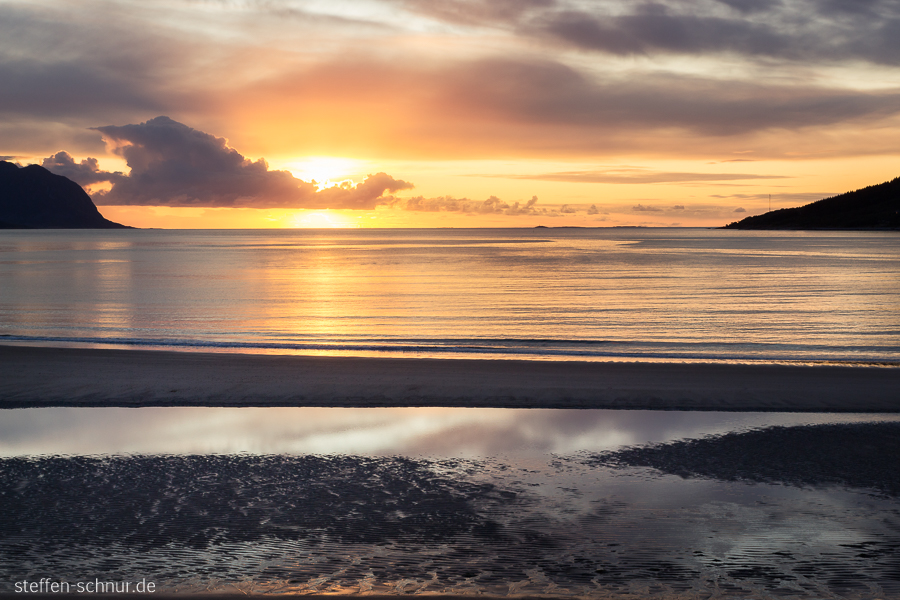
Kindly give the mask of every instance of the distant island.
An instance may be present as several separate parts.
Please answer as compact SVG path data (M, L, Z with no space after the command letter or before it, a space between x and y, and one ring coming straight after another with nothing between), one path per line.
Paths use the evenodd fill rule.
M0 161L0 229L132 229L127 226L110 221L102 216L86 192L75 182L65 177L54 174L39 165L19 166L10 162Z
M800 230L833 229L861 230L872 229L893 230L900 229L900 176L894 180L822 200L800 207L776 210L731 223L723 228L753 230Z

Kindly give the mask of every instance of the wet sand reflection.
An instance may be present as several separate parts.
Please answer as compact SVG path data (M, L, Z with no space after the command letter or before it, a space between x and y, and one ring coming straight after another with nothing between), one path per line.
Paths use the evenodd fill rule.
M482 457L509 454L535 456L616 449L625 446L658 442L779 425L785 426L836 422L900 421L900 415L701 412L682 411L442 408L244 408L148 407L144 408L38 408L5 410L0 425L0 456L123 454L194 454L219 453L396 455L417 456Z

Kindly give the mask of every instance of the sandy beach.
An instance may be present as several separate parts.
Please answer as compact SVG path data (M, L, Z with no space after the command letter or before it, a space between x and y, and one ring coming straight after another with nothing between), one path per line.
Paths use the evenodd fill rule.
M589 408L756 411L900 412L900 368L865 366L817 366L672 363L561 362L286 356L129 350L31 347L0 345L0 407L79 406L128 407L155 406L263 406L369 407L432 406L452 407Z

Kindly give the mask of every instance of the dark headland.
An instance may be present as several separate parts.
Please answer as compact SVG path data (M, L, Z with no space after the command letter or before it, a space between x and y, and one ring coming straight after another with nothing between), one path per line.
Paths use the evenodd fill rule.
M65 177L54 174L39 165L19 166L11 162L0 161L0 229L128 229L132 228L108 220L102 216L86 192L75 182Z
M752 230L814 230L818 229L873 230L900 230L900 177L891 181L825 199L800 207L776 210L760 215L748 217L740 221L729 224L724 228Z

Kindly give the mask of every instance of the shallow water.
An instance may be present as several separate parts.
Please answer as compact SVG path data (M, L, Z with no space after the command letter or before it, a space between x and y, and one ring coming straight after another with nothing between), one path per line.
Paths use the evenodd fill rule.
M899 414L756 413L631 410L442 408L248 408L148 407L144 408L35 408L3 410L0 422L0 456L158 454L257 454L395 456L434 458L532 457L604 450L769 427L854 422L867 423L885 421L900 422Z
M0 572L8 574L5 592L18 580L50 577L57 581L152 581L169 592L456 594L613 598L900 598L900 482L894 466L900 435L898 415L843 415L455 409L165 409L24 409L4 412L0 469ZM831 466L836 443L846 464ZM173 437L194 440L173 447Z
M604 360L671 360L900 362L900 246L896 232L745 232L697 229L539 229L445 230L109 231L0 231L0 340L63 345L163 347L186 350L355 355Z

